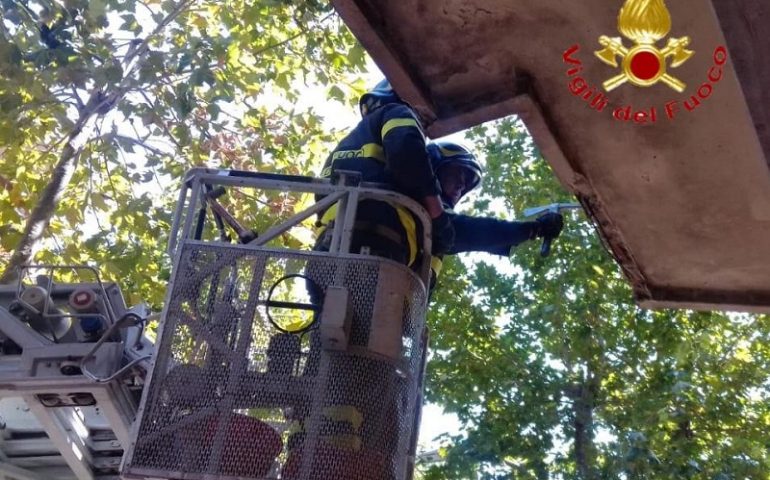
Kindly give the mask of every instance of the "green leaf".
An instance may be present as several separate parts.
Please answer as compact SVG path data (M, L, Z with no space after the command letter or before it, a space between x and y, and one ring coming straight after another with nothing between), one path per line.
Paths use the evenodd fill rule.
M340 102L344 102L345 100L345 94L340 88L336 86L332 86L329 90L329 97Z
M358 43L348 50L348 59L351 65L359 66L363 66L366 62L366 52Z
M111 210L109 206L106 202L103 194L99 193L94 193L89 197L92 206L97 209L102 211L106 211Z
M0 245L4 250L9 251L13 250L18 244L22 237L22 233L19 231L9 227L4 228L0 227Z
M0 97L0 112L6 113L15 111L17 109L24 103L19 95L12 95L2 94Z
M129 14L124 14L119 17L124 21L120 27L121 30L126 30L138 35L142 31L142 27L138 21L135 15Z
M99 18L106 16L107 4L105 0L89 0L87 10L86 10L88 18L93 22L98 22Z
M119 62L115 61L108 66L104 71L106 80L111 83L119 83L123 78L123 68Z
M238 68L239 62L241 55L241 50L239 44L236 42L232 42L227 46L226 53L226 60L228 67L233 68Z
M14 67L20 66L23 58L21 50L15 43L8 42L3 39L0 39L0 66L4 69L8 69L9 66Z

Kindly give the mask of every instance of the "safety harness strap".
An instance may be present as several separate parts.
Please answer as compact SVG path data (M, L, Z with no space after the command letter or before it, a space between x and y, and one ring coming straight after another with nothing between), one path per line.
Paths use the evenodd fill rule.
M416 222L410 212L405 207L399 206L395 207L400 222L406 233L406 237L409 253L408 266L412 266L416 260L418 251ZM397 244L402 244L403 240L402 235L396 231L386 226L367 221L356 221L354 225L354 229L362 231L367 231L381 236ZM329 227L332 221L336 218L338 206L335 204L328 209L317 223L315 232L318 238L324 230Z

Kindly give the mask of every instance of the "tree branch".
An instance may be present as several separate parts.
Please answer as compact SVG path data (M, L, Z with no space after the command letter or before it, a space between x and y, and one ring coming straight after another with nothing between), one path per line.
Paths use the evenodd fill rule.
M128 137L123 135L115 135L114 138L124 141L143 148L157 155L165 156L170 154L148 144L137 138Z
M1 187L9 191L13 189L14 186L12 182L2 175L0 175L0 187ZM2 156L2 152L0 152L0 156Z
M51 178L40 196L27 221L22 237L17 245L5 270L0 278L0 283L11 283L18 278L19 268L27 263L32 259L45 230L54 214L59 201L74 174L83 145L89 134L89 124L94 116L94 112L84 111L67 137L58 161L54 167Z
M161 120L158 124L161 127L168 137L176 147L181 151L182 147ZM156 111L156 106L154 103L147 95L144 91L138 92L143 96L145 100L154 112Z
M88 127L97 115L103 115L114 107L130 88L134 71L140 60L149 50L149 42L187 8L192 4L194 0L182 0L133 51L127 53L124 60L127 66L134 62L133 67L124 69L129 72L123 78L118 86L107 93L98 90L91 92L89 99L79 110L79 117L69 134L64 137L65 141L49 182L44 189L27 222L22 237L0 279L0 283L9 283L17 279L19 268L31 260L64 192L71 180L78 163L83 144L87 141L90 133ZM24 4L18 3L35 24L34 17Z
M89 207L93 215L95 221L101 233L105 231L101 224L99 219L99 215L95 207L91 203L91 197L93 194L93 169L89 169L89 173L88 190L85 197L84 202L84 206L83 210L85 211L87 209L85 207ZM91 156L89 159L91 164L93 165L93 159Z
M117 190L112 179L112 174L110 170L108 162L105 157L105 159L104 160L103 158L105 171L107 172L107 180L109 184L113 194L113 198L119 198Z
M85 105L83 104L82 100L77 92L77 91L73 85L72 90L72 96L76 101L78 110L79 110L83 109Z
M253 52L252 51L252 55L257 56L267 51L284 45L308 33L309 31L304 29L299 25L300 30L298 33L285 39L282 41L275 44L269 45ZM319 21L320 24L332 16L333 16L333 13L328 14Z
M151 16L158 12L153 11L146 2L142 1L143 0L138 0L138 3L144 7L148 12Z
M149 50L149 42L186 9L192 4L194 0L183 0L160 22L150 34L145 37L139 45L135 49L128 52L124 58L125 66L124 70L128 72L124 77L120 85L119 90L128 90L128 85L133 78L134 70L138 67L139 61ZM136 60L133 66L130 64Z

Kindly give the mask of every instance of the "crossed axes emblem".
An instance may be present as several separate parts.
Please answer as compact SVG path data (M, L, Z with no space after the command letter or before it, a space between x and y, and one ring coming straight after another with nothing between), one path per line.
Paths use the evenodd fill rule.
M667 58L672 57L671 67L676 68L688 60L695 52L686 49L690 41L689 37L685 36L677 39L671 38L662 50L649 43L638 44L629 49L624 46L621 37L600 36L599 43L605 48L594 53L605 64L618 68L617 56L621 57L622 73L605 81L603 85L606 91L611 91L628 81L636 86L649 86L661 81L678 92L683 92L686 87L685 83L666 72Z

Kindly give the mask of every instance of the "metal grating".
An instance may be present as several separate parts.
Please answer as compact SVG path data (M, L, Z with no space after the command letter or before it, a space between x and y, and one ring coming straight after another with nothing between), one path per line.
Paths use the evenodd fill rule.
M401 480L407 477L413 445L424 346L426 302L424 286L409 269L374 256L332 256L316 252L274 251L254 248L189 242L184 245L173 281L169 303L161 329L155 367L143 401L137 439L126 459L123 475L130 478L217 479L229 478L311 480ZM349 347L341 351L322 350L318 323L302 334L280 332L268 318L266 304L272 287L272 300L319 303L330 284L348 289L352 315ZM382 333L373 322L377 311L398 312L402 325L395 337L395 348L372 347L373 337ZM313 312L269 309L271 316L294 316L298 323ZM276 282L290 274L305 275L297 281Z

